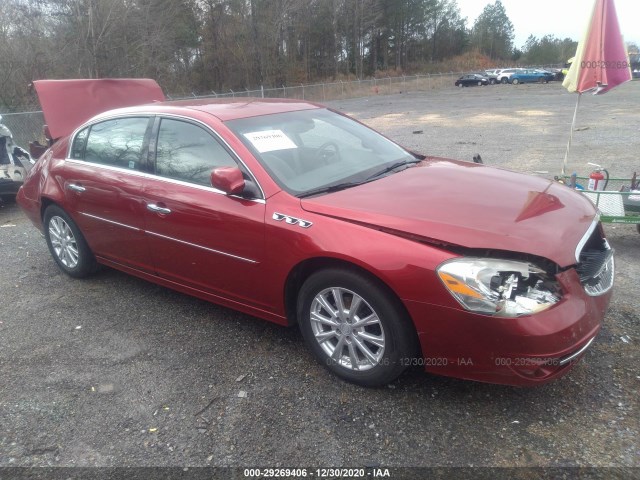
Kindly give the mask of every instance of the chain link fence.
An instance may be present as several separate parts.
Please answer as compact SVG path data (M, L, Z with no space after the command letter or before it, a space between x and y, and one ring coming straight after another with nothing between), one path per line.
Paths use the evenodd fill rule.
M427 91L436 90L446 87L453 87L454 82L462 73L453 73L448 73L377 78L366 79L344 82L343 81L293 86L284 86L277 88L263 88L252 90L213 92L204 95L195 93L189 96L167 95L167 98L173 100L189 98L244 98L249 97L294 99L321 102L341 99L396 94L411 91ZM42 128L45 122L41 111L31 111L16 113L2 113L2 123L10 129L14 137L14 143L24 148L28 148L29 143L35 140L39 140L44 143L42 136Z

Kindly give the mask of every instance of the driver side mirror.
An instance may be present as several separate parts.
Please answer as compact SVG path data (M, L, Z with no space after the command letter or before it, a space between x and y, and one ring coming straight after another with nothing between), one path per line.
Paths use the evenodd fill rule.
M236 167L217 167L211 173L210 180L213 187L222 191L229 195L236 195L242 193L245 187L245 182L241 170Z

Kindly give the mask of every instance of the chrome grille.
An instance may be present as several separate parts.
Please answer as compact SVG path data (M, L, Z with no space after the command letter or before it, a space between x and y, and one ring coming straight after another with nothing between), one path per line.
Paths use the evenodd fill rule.
M589 237L585 243L582 250L579 255L579 262L576 269L586 293L591 296L598 296L604 294L612 288L614 281L615 266L614 263L614 251L603 236L601 228L597 228L592 231L588 232Z

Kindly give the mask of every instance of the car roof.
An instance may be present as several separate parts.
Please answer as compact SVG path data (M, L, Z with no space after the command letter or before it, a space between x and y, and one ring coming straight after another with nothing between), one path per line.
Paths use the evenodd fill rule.
M163 113L173 113L177 110L195 110L210 114L222 121L226 121L244 118L296 111L320 108L318 104L299 100L279 99L269 99L245 97L246 98L217 99L213 98L192 100L189 99L156 103L127 108L128 112L141 111Z

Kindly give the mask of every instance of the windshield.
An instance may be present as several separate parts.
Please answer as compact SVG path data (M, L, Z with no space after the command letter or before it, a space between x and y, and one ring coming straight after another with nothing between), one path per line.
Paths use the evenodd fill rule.
M281 187L293 195L302 196L316 192L321 193L324 188L353 186L373 179L395 165L400 166L416 160L410 153L379 134L353 120L325 109L314 109L240 119L225 123L254 154L268 172Z

